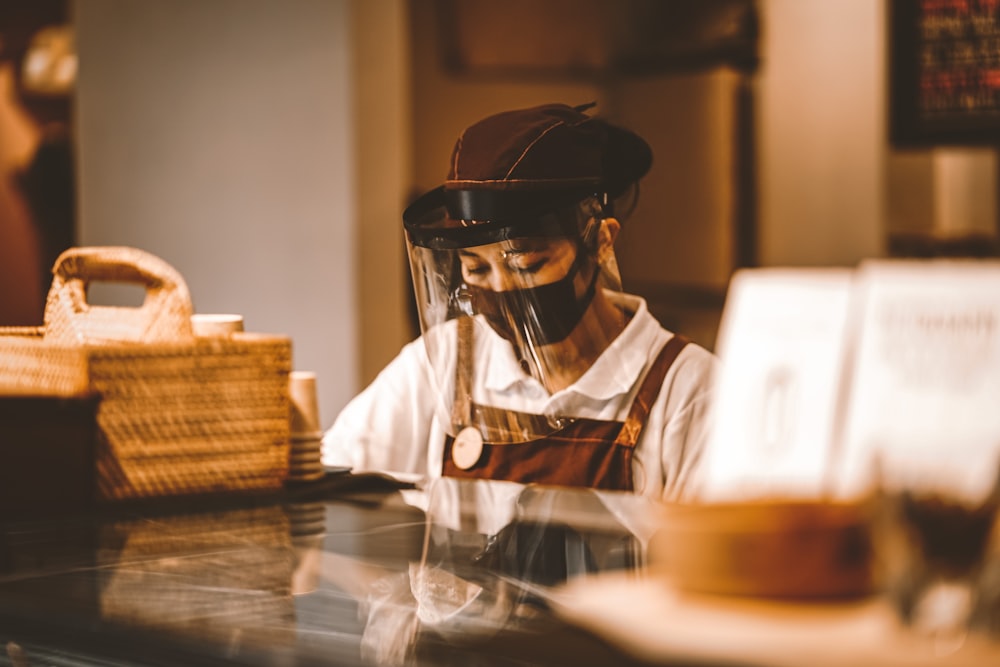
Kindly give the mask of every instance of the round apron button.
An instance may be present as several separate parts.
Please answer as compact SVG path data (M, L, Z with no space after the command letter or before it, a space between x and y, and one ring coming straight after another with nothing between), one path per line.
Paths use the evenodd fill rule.
M457 436L453 444L452 453L453 461L457 467L463 470L467 470L471 468L478 462L483 450L483 441L482 436L476 428L472 427L465 427Z

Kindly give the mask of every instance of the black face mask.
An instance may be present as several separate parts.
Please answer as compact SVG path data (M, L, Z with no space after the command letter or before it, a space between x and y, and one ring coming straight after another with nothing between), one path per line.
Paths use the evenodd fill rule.
M466 287L474 312L483 315L498 334L513 343L526 338L540 345L559 342L565 339L579 323L594 297L600 267L593 265L593 275L585 292L578 299L573 281L581 271L583 252L577 257L566 276L557 281L539 286L498 292L485 288L470 286Z

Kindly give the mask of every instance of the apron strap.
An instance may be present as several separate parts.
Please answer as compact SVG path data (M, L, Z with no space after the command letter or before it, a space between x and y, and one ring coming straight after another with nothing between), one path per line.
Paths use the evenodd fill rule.
M453 428L455 433L470 425L472 420L471 391L471 382L473 367L472 351L473 347L473 321L471 316L462 316L457 319L457 362L455 378L455 390L452 413Z
M535 432L545 432L548 421L544 416L521 413L489 406L477 405L472 402L472 378L474 363L472 350L474 331L472 316L463 316L457 319L457 343L455 385L452 412L452 422L454 433L458 433L467 426L475 426L487 442L493 441L497 432L504 433L520 430L518 424L527 419L533 423Z
M651 407L659 393L666 374L681 351L690 341L686 337L676 334L664 344L647 374L634 399L628 416L615 442L617 446L634 447L645 424Z

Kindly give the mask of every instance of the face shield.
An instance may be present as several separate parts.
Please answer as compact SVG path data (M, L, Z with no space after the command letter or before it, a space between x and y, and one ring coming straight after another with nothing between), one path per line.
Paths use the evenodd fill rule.
M567 193L561 202L550 193L505 193L497 201L477 202L477 210L489 210L489 219L463 217L465 192L449 193L440 188L417 201L404 215L411 272L424 343L435 376L441 422L450 425L453 437L469 425L476 428L487 443L514 443L539 439L563 427L573 416L571 405L541 412L528 408L524 397L551 394L583 375L596 356L606 349L622 326L609 326L607 315L618 311L609 302L609 291L620 291L620 281L600 198L583 192ZM475 196L491 198L489 191L478 191Z

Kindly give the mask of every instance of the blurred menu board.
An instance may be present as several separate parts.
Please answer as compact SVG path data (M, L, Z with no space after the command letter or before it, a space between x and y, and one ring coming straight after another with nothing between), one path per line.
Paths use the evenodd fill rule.
M889 0L890 140L897 145L1000 145L1000 0Z
M852 343L851 380L837 476L842 495L849 497L873 480L887 490L906 488L964 500L973 506L992 492L1000 473L1000 331L1000 262L983 260L898 261L867 260L860 265L856 285L856 329Z
M809 500L825 496L830 490L834 444L837 438L851 298L852 272L846 268L792 268L770 267L740 270L731 280L716 347L722 364L716 379L711 437L704 453L700 494L703 500L722 502L741 501L774 496Z

